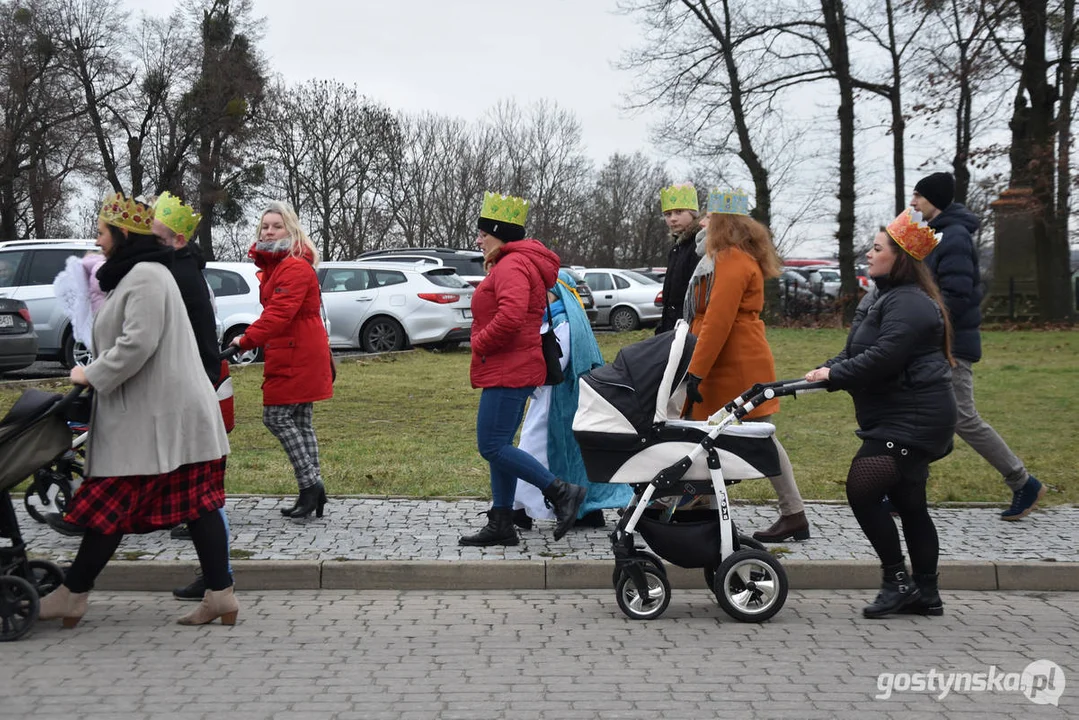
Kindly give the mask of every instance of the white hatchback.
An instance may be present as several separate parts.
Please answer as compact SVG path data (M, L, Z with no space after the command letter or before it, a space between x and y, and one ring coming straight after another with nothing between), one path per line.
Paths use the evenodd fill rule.
M393 263L382 261L333 261L321 263L318 270L325 308L329 319L331 348L359 348L370 353L400 350L410 346L451 347L470 338L472 319L470 306L474 288L451 267L417 263Z
M604 268L591 268L580 271L592 292L597 312L596 325L610 325L614 331L636 330L644 324L653 324L659 321L662 315L662 285L653 278L631 270Z

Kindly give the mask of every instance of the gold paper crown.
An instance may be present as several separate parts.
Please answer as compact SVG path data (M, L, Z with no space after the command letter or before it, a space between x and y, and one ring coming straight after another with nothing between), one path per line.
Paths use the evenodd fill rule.
M503 222L524 227L530 205L529 201L518 197L502 195L498 193L485 192L480 217L498 222Z
M699 207L696 189L690 182L661 189L660 194L662 212L667 212L673 210L687 210L698 211Z
M731 191L724 191L714 188L709 193L707 204L707 212L712 213L749 215L748 195L741 188Z
M185 204L177 197L166 191L158 197L153 207L154 217L159 220L171 230L179 235L183 235L185 239L190 240L201 219L201 215L194 213L191 207Z
M126 229L132 232L147 234L152 234L152 225L154 217L153 209L142 203L124 196L122 192L107 195L99 214L99 219L107 224Z
M935 248L941 239L941 235L933 231L924 221L920 212L909 208L893 220L887 227L887 234L905 251L915 259L921 261Z

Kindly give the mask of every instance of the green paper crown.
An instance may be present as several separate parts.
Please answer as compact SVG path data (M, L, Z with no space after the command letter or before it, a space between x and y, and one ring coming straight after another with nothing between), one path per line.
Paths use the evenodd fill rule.
M201 215L193 212L192 208L185 204L177 197L166 191L158 197L154 205L155 217L175 233L182 235L188 240L192 239L193 234L201 219Z
M673 210L687 210L698 211L699 207L696 188L690 183L680 184L661 189L660 194L662 212L667 212Z
M524 227L530 205L529 201L513 196L505 196L498 193L485 192L480 217L498 222L504 222Z

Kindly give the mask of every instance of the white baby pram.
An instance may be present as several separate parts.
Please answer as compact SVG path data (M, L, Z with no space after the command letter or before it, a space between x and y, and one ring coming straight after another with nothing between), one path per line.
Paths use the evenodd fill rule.
M779 455L773 441L774 425L764 423L735 424L765 399L826 388L826 384L798 380L753 386L707 421L679 420L685 401L684 383L696 340L683 321L674 330L623 348L613 362L583 377L573 428L591 482L632 484L635 494L610 536L616 565L613 579L619 608L631 619L659 618L670 603L671 590L661 558L682 567L701 568L721 607L739 622L761 622L773 616L784 604L788 590L786 573L776 558L755 541L736 532L725 486L747 479L779 475ZM681 497L715 495L698 510L673 510ZM635 546L635 531L639 533L658 557Z

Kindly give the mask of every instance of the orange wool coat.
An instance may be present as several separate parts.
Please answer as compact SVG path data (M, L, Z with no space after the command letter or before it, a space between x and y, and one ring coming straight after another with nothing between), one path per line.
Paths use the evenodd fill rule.
M715 256L714 280L709 298L697 296L696 311L689 328L698 339L689 367L689 373L703 378L699 388L705 402L693 406L692 419L703 420L756 383L775 381L774 359L765 336L765 326L759 315L764 306L763 274L756 260L740 248L727 248ZM779 411L779 399L771 399L750 413L747 418L758 418ZM703 284L698 290L703 295Z

